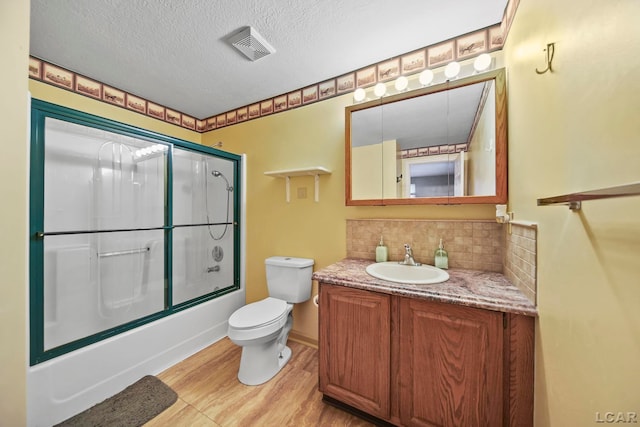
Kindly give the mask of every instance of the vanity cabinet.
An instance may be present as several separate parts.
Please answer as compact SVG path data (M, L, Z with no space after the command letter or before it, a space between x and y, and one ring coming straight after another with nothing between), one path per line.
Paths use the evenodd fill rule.
M321 392L334 404L343 404L396 425L407 426L531 426L533 422L533 318L488 310L320 283L319 379Z
M391 299L389 295L352 289L338 286L322 285L320 296L320 327L319 342L321 343L319 355L320 389L323 393L376 417L386 419L390 418L390 406L391 328L390 321Z
M430 426L500 426L502 421L503 313L454 305L400 297L400 339L399 352L400 374L400 418L403 425Z

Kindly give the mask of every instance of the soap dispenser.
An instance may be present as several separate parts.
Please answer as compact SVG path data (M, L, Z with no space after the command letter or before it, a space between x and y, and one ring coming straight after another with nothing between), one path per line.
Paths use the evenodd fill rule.
M439 246L436 250L434 256L434 266L443 269L448 269L448 252L444 249L443 245L442 238L440 238Z
M376 248L376 262L386 262L388 258L388 250L383 241L383 237L381 236L379 244Z

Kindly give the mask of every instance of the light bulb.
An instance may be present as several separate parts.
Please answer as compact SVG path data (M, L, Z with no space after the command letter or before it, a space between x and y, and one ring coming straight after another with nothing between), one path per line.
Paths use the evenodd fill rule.
M484 70L488 69L491 64L492 60L492 58L489 54L485 53L480 55L474 60L474 69L478 72L484 71Z
M424 86L428 85L433 81L434 75L432 71L428 69L426 69L420 73L419 79L420 83Z
M383 83L379 83L375 85L374 90L374 94L379 97L382 97L386 92L386 85Z
M401 91L405 90L408 86L408 79L404 76L400 76L395 82L395 86L396 90Z
M447 78L451 79L456 77L460 71L460 64L457 62L453 61L448 64L445 68L444 73Z
M353 95L354 101L359 102L363 101L365 98L366 97L366 93L364 89L363 88L359 88L355 90Z

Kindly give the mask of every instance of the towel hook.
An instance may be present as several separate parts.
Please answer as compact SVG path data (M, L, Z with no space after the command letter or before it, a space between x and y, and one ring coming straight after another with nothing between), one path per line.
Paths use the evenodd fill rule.
M547 63L547 68L543 70L538 70L536 67L536 70L535 70L537 74L543 74L547 72L548 71L553 72L552 66L552 62L554 57L555 49L555 43L548 43L546 49L542 50L546 51Z

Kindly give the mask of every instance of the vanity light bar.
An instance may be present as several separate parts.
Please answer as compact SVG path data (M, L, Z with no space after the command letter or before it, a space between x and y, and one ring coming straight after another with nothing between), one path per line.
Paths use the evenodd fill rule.
M494 68L495 64L494 57L488 53L483 53L475 58L473 62L473 66L469 72L468 61L463 68L460 62L455 61L449 62L446 66L439 69L435 72L430 69L426 69L419 73L418 80L420 87L414 89L429 86L434 82L437 72L439 75L441 70L445 81L456 79L460 77L466 77L460 75L464 68L465 74L471 75L489 71ZM394 82L393 86L397 94L408 90L413 90L409 87L410 81L406 76L399 76ZM373 94L376 98L380 98L390 93L386 83L379 82L373 88ZM355 103L359 103L368 100L367 95L367 89L360 87L353 92L353 98Z

